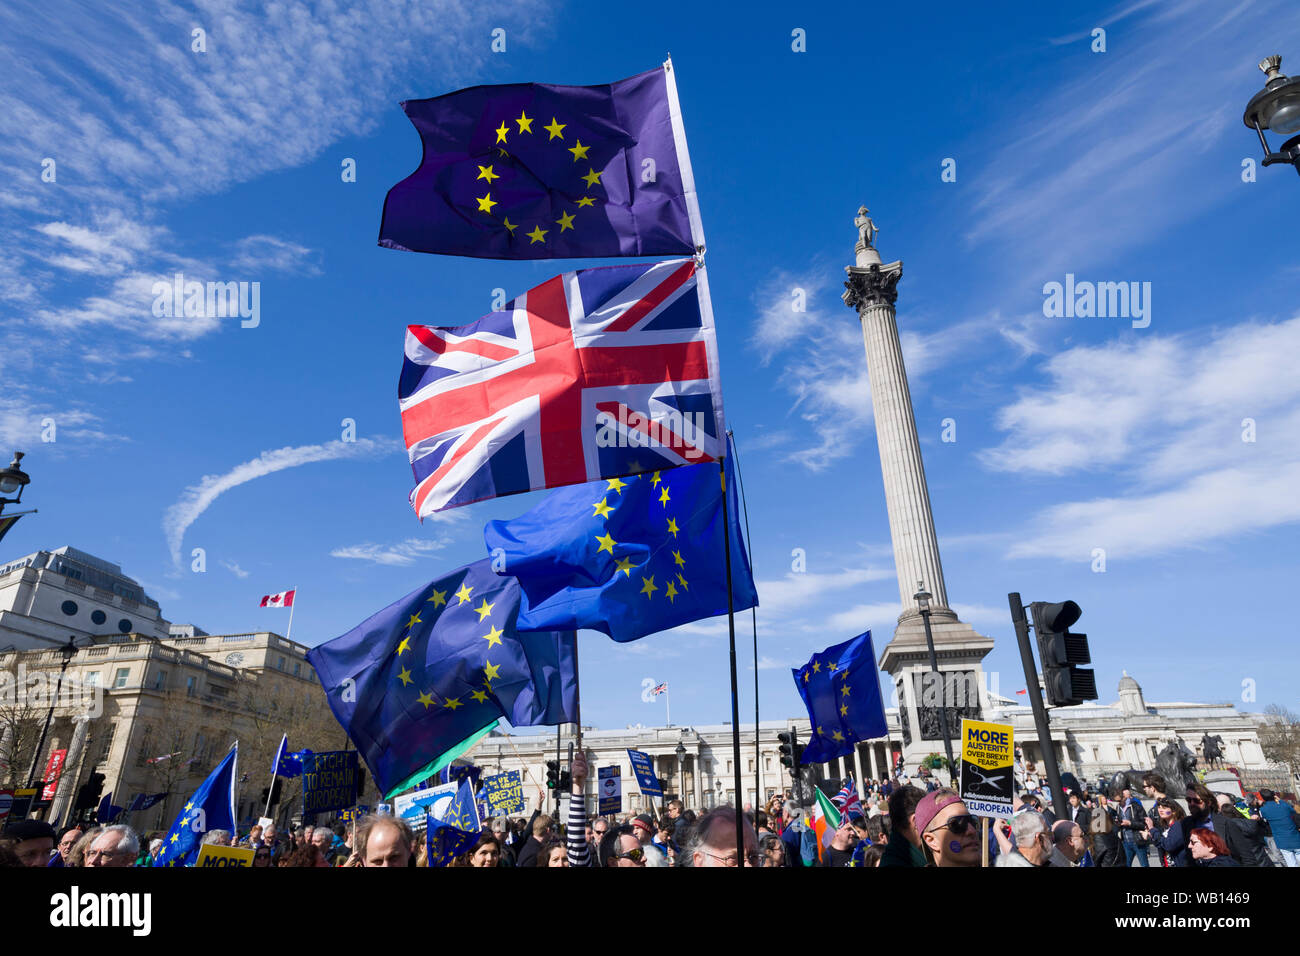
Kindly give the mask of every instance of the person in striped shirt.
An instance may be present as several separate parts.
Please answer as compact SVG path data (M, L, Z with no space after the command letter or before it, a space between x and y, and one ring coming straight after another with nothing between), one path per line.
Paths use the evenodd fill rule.
M575 754L570 768L572 783L566 832L566 848L570 867L596 867L600 866L641 867L645 865L645 852L631 826L624 825L610 828L601 841L599 848L600 858L596 858L586 836L584 788L588 767L585 755L579 750Z

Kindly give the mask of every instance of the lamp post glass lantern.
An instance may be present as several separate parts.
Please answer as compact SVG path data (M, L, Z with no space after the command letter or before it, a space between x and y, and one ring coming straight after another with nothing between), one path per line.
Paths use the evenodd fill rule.
M1279 163L1292 164L1300 174L1300 134L1300 114L1300 77L1290 78L1280 71L1281 55L1272 55L1263 60L1257 65L1267 78L1264 88L1249 101L1243 116L1243 124L1256 131L1264 152L1263 166ZM1282 143L1278 152L1272 151L1264 134L1265 129L1289 138Z
M931 669L935 677L939 690L938 712L950 777L955 780L955 767L951 742L951 734L947 717L947 698L946 687L937 664L937 657L934 645L930 621L930 600L932 596L925 588L923 582L918 581L918 589L914 596L923 620Z
M20 464L25 452L14 452L12 461L8 467L0 472L0 512L6 504L15 504L20 503L23 490L30 481L30 477L21 469ZM17 492L15 497L7 497Z

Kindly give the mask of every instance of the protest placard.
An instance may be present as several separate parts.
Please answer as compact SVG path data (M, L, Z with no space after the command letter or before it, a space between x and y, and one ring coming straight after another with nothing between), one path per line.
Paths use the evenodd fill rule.
M356 804L359 779L358 751L342 751L308 754L304 756L302 777L304 814L348 808Z
M1012 725L981 722L963 718L961 728L962 749L959 793L973 815L1009 818L1012 814L1014 745Z
M214 867L223 868L252 867L255 853L254 848L211 845L203 845L196 863L196 867Z
M646 795L662 797L663 793L661 784L654 772L650 756L644 752L628 749L627 752L641 792Z
M521 775L519 771L508 771L481 779L482 786L489 816L518 814L524 811Z
M621 768L615 765L598 768L598 813L602 815L618 813L622 811Z

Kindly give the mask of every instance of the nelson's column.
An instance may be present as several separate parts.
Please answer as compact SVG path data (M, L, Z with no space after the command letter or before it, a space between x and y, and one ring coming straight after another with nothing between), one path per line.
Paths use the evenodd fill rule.
M859 230L855 266L846 267L844 302L858 312L863 332L884 488L902 607L894 635L881 653L880 667L891 675L898 697L904 760L909 773L930 753L945 753L938 702L946 702L949 734L957 741L961 717L979 719L986 704L981 662L994 643L960 620L949 606L931 510L929 495L896 321L895 308L902 261L883 264L873 244L877 231L864 206L854 221ZM930 622L942 684L932 675L924 623L916 596L922 590L930 592ZM959 762L959 742L953 751Z

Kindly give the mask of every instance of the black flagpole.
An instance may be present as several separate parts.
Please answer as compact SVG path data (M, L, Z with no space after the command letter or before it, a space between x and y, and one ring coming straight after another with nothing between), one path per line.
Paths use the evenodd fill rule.
M727 590L730 660L730 668L734 777L736 796L736 808L737 867L743 867L745 862L743 803L741 769L737 664L730 542L730 518L728 504L729 491L725 481L725 454L719 458L722 493L725 563Z
M753 633L755 709L755 769L756 793L755 808L756 820L759 805L762 801L761 771L760 767L761 755L760 707L759 696L759 660L757 638L756 607L751 609ZM733 431L728 430L727 436L731 449L737 473L737 482L745 528L745 537L752 550L752 537L748 522L747 503L743 489L743 482L738 457L735 451Z

